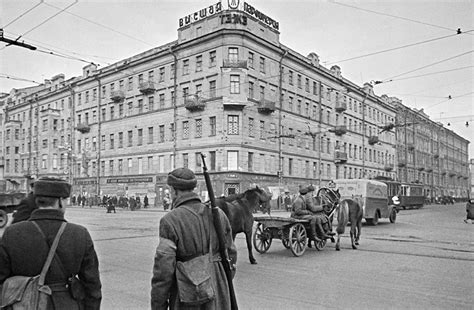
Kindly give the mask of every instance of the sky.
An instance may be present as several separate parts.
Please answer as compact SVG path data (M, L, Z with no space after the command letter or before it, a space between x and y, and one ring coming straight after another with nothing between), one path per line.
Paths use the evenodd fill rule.
M432 120L441 122L448 128L474 143L474 0L360 0L356 1L302 0L247 0L249 4L280 23L280 43L305 56L312 52L318 54L323 65L328 68L338 64L344 77L361 86L366 82L375 81L384 82L374 86L375 95L397 96L408 107L424 110ZM91 62L98 64L100 68L177 39L178 19L217 2L217 0L64 0L60 1L0 0L0 26L4 31L4 37L10 39L21 37L19 41L36 46L38 50L34 51L0 42L0 92L9 93L11 89L33 86L60 73L65 74L66 79L82 75L82 67ZM474 158L474 144L469 143L469 158Z

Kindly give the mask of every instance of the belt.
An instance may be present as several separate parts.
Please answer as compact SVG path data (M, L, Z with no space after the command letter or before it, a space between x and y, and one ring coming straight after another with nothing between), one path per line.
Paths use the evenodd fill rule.
M190 256L183 258L177 258L177 261L186 262L191 260L200 256L208 256L208 254L206 254L202 255ZM222 260L220 254L218 253L211 256L211 261L214 262L218 262Z
M66 283L51 283L53 284L48 284L48 285L53 292L68 291L69 291L69 285Z

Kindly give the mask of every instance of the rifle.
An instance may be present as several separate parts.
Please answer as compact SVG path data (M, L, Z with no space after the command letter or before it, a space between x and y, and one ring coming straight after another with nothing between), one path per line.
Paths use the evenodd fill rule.
M203 174L205 179L206 185L208 192L212 211L211 214L213 221L214 226L218 237L219 249L222 261L223 268L224 268L229 288L231 307L232 310L238 310L238 309L232 278L232 273L231 268L230 261L226 247L225 242L224 236L225 236L221 221L220 220L219 210L215 202L215 198L207 167L205 161L205 155L201 154L203 170Z

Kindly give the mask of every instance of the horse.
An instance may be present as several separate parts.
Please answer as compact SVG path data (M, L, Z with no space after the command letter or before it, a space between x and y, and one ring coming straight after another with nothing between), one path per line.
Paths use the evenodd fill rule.
M346 225L350 222L351 226L350 234L352 247L353 249L357 249L357 245L359 245L359 241L361 233L363 213L363 209L359 203L355 200L351 199L345 199L340 202L336 208L336 211L338 223L336 230L337 234L337 240L335 248L338 252L340 249L340 238L342 234L344 234Z
M231 195L227 197L222 197L216 198L216 206L223 210L229 220L232 230L233 241L238 233L245 233L247 246L249 255L250 264L258 264L252 253L252 245L251 240L254 220L253 211L259 207L262 204L270 200L271 196L262 189L257 186L255 188L251 188L245 191L244 193Z

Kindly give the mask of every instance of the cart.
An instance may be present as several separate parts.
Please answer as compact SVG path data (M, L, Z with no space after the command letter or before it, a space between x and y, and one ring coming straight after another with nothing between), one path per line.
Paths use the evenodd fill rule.
M285 248L290 249L293 254L298 257L303 255L308 245L308 238L310 230L310 221L285 217L261 216L263 217L256 217L254 221L258 222L253 235L253 244L256 251L262 254L268 251L271 245L273 239L280 239ZM317 250L322 250L326 244L326 240L314 241Z

